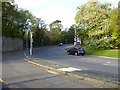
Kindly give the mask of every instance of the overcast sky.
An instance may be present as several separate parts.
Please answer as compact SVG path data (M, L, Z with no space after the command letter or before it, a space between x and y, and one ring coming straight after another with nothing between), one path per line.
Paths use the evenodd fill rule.
M28 10L35 16L39 18L40 18L45 21L45 23L49 25L52 22L56 20L61 20L64 27L64 28L68 28L73 24L75 24L75 20L76 8L77 6L81 6L81 5L86 3L89 0L15 0L15 3L18 4L19 9L20 8L24 8L22 9ZM103 3L106 2L108 2L112 4L115 7L119 6L118 5L119 0L98 0Z

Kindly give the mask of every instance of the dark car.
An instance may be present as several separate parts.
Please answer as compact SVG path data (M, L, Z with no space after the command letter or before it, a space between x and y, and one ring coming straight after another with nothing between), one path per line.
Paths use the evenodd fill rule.
M59 43L58 46L63 46L63 43Z
M76 56L80 55L84 55L85 54L85 50L83 48L75 47L73 48L71 48L71 49L67 51L68 55L72 54L70 55L76 55Z

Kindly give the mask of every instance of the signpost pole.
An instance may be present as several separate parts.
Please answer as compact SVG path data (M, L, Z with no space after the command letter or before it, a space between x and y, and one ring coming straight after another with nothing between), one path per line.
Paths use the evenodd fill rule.
M77 44L77 37L76 33L76 29L75 27L75 31L76 41L76 46Z
M33 40L32 36L33 32L29 33L31 34L30 46L30 56L32 56L32 46L33 48L32 44Z
M76 30L76 26L74 26L75 31L75 35L74 40L76 46L77 44L77 39Z

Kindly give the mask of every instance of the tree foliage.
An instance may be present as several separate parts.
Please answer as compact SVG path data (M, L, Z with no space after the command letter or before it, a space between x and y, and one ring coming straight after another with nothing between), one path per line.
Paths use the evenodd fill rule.
M119 22L118 19L119 21L118 16L119 12L118 14L118 8L115 8L111 11L111 15L109 20L108 21L110 27L109 28L110 33L111 31L111 36L110 41L113 45L117 46L120 45L120 36L119 38L120 34L119 26Z
M56 45L59 41L60 43L62 39L61 32L61 31L63 27L60 20L56 20L54 21L49 25L50 27L50 37L54 44L56 43Z
M27 10L19 9L17 5L11 2L2 2L2 32L3 34L1 35L8 37L18 38L22 38L24 41L24 47L25 45L27 40L30 41L30 33L31 31L34 32L33 35L33 42L34 40L33 45L34 47L38 47L44 45L49 45L58 44L60 42L66 43L66 41L64 40L68 39L68 44L70 41L66 36L70 32L64 31L62 31L63 27L63 26L60 20L56 20L51 23L50 26L50 31L48 31L46 26L45 21L40 18L38 18L34 16ZM30 32L27 32L28 31Z
M31 25L28 24L32 23L29 21L33 18L32 17L31 13L27 10L18 9L18 6L9 2L2 2L2 25L3 35L9 37L7 36L14 37L19 37L23 38L24 37L25 29L29 29L27 28Z
M97 1L98 2L89 2L79 7L77 7L77 13L75 18L77 26L78 27L77 32L79 36L81 39L83 45L93 48L116 48L118 45L120 41L118 38L118 36L119 36L117 32L118 32L118 8L113 9L111 8L111 4L107 3L101 4L101 3Z

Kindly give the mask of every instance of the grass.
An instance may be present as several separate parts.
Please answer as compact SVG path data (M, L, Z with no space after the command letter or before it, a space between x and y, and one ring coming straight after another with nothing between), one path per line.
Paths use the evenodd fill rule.
M98 55L103 56L114 57L118 57L118 50L93 50L85 49L86 53L87 54ZM119 57L120 57L120 56L119 55Z
M67 50L66 51L70 49L71 48L66 48L63 50Z
M120 57L119 54L120 50L111 49L109 50L96 50L88 49L84 49L86 53L86 54L97 55L101 56L114 57ZM71 48L67 48L65 49L66 51L70 49Z

